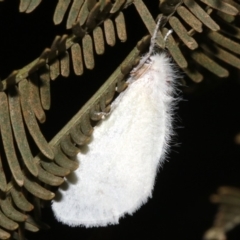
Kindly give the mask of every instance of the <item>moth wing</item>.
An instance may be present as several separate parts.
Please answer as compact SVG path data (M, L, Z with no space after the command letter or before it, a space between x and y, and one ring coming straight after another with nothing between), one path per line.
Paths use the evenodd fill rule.
M76 226L83 225L87 227L100 226L118 223L120 217L124 216L126 213L131 214L135 211L151 197L153 187L157 170L159 165L161 155L164 154L166 142L166 127L168 119L167 109L163 96L167 90L161 87L164 86L159 77L149 73L136 81L120 96L116 100L117 106L108 118L95 127L92 140L87 147L88 149L86 153L79 153L77 157L80 164L78 168L67 181L68 185L67 190L59 189L62 199L53 201L52 208L57 219L66 224L72 226Z

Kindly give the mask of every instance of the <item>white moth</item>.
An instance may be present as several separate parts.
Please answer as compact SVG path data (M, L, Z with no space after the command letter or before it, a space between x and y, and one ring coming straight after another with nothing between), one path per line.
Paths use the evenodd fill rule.
M128 79L128 88L117 97L113 102L111 106L113 110L110 114L95 127L92 141L87 145L88 150L85 154L81 152L76 156L80 166L73 175L66 179L67 189L58 189L61 196L59 200L53 200L52 207L55 217L61 222L71 226L81 226L90 227L105 226L111 224L117 224L120 218L127 214L132 214L144 204L151 197L157 172L164 160L165 155L167 151L172 131L172 117L174 102L174 86L176 78L176 74L174 70L170 59L165 53L153 54L153 44L151 44L150 51L147 56L142 59L139 64L132 72L133 76ZM156 33L159 26L159 22L151 41L155 42Z

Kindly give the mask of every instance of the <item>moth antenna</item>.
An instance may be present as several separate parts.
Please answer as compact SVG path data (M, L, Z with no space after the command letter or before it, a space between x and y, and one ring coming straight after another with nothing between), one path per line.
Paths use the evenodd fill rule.
M171 28L167 33L164 38L164 42L166 42L169 36L170 35L174 32L173 31Z
M150 57L151 56L152 56L154 52L154 48L156 44L157 34L161 23L162 17L160 17L157 22L153 35L152 35L150 44L149 51L140 61L137 67L132 70L131 74L133 74L137 72L147 61Z
M149 56L147 57L149 57L153 54L155 45L156 45L157 34L160 27L161 22L162 18L162 16L160 16L158 20L153 34L151 38L151 41L148 54Z

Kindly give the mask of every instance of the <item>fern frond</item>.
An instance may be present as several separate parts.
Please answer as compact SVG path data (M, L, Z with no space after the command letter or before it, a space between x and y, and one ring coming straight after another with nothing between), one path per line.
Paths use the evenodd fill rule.
M20 0L19 11L22 12L29 13L36 9L37 8L39 4L40 4L42 0Z
M210 199L212 203L217 204L218 204L218 211L215 217L215 219L212 227L208 230L206 232L204 235L204 240L217 239L221 240L222 239L226 239L226 233L228 232L240 224L240 190L237 188L225 186L221 186L217 191L217 194L213 194Z

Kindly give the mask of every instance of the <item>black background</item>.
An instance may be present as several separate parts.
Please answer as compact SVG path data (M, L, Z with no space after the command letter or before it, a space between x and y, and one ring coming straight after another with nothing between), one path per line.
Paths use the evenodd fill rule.
M218 85L211 89L197 94L183 94L183 101L180 102L176 117L177 118L175 143L163 168L158 175L152 199L132 216L127 216L121 220L119 225L102 228L87 229L83 228L70 228L59 223L55 220L49 207L43 210L43 220L51 226L50 230L37 233L26 233L27 238L31 240L46 239L88 239L161 239L165 240L180 239L201 239L204 233L212 224L217 207L209 202L209 197L220 185L240 186L240 180L239 172L240 166L240 148L233 140L240 130L240 88L237 72L232 70L229 79L217 79ZM106 53L102 56L96 56L96 66L93 72L86 70L83 76L77 77L73 74L66 79L60 77L51 84L52 100L51 110L47 112L47 120L41 127L45 137L49 140L63 127L80 108L96 91L107 78L123 60L141 37L148 33L133 5L123 12L126 18L128 38L127 43L121 43L118 39L115 47L106 46ZM13 70L21 68L39 56L43 49L50 46L55 36L66 33L65 25L54 26L52 18L57 1L44 1L32 14L18 13L19 1L7 1L0 4L0 79L6 78ZM158 0L145 1L152 15L156 17L158 13ZM239 239L240 229L237 228L229 234L229 239ZM208 75L205 81L205 89L207 87ZM32 150L38 153L34 145Z

